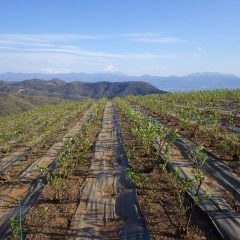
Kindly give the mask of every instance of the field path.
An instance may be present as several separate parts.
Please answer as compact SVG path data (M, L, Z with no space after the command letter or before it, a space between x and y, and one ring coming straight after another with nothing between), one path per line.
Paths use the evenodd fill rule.
M73 218L70 229L73 239L117 239L146 240L150 238L144 223L143 217L140 211L136 195L136 190L130 182L125 178L125 171L128 166L127 160L123 154L123 147L117 118L114 107L112 102L108 102L104 112L102 123L102 128L97 138L95 146L95 154L90 167L90 173L86 180L82 190L82 194L79 206Z

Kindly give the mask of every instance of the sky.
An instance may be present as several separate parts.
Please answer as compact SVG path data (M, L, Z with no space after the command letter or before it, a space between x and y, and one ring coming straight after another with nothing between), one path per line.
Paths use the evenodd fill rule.
M9 72L39 72L43 73L94 72L119 72L131 75L142 75L147 74L163 76L172 75L185 75L196 72L219 72L240 75L240 0L102 0L0 0L0 73Z

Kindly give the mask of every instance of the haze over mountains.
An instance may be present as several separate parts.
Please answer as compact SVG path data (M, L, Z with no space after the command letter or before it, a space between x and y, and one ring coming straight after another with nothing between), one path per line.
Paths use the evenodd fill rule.
M0 80L7 81L22 81L28 79L41 79L46 80L57 79L61 79L67 82L75 81L90 82L96 82L103 81L114 82L137 81L145 82L150 84L162 90L169 91L189 91L194 90L217 89L231 89L240 88L240 77L232 74L212 73L213 72L199 73L195 73L190 75L184 76L169 76L165 77L157 76L146 75L140 76L130 76L116 72L117 73L60 73L56 74L38 73L17 73L7 72L9 73L0 74Z

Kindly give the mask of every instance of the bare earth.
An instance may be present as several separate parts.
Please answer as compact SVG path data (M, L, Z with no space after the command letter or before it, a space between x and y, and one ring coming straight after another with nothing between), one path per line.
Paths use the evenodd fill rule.
M73 239L145 239L149 239L149 234L144 224L144 220L139 208L136 195L136 191L131 183L125 177L125 171L128 166L127 161L123 154L123 148L117 119L114 107L112 103L108 102L103 115L102 128L98 136L95 147L95 155L91 162L90 173L85 182L82 192L81 200L70 227L70 232L74 235Z

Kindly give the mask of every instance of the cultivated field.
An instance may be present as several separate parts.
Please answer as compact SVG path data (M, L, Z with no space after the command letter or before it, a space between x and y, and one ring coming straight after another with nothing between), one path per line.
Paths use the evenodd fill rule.
M141 96L130 96L125 98L86 100L79 102L51 105L35 108L31 111L0 117L0 183L0 239L139 239L240 239L240 90L232 91L207 91L191 93L160 94Z

